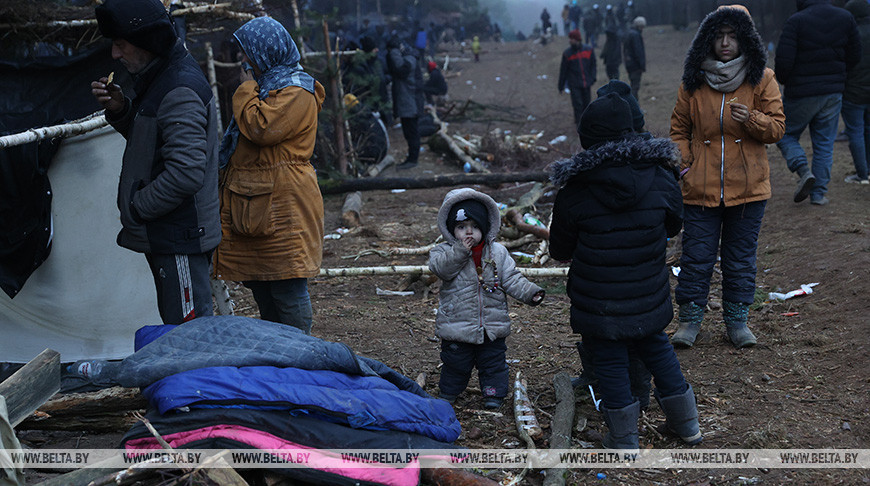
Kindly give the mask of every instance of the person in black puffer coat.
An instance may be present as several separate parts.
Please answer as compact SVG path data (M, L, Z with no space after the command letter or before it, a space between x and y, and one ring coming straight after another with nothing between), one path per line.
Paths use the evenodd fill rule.
M638 449L637 421L640 409L639 402L631 395L629 373L629 348L633 349L655 377L656 397L666 414L668 428L690 445L701 441L694 395L681 372L678 360L663 330L673 318L668 269L665 263L667 238L679 233L682 222L682 199L675 166L679 156L675 145L668 139L644 140L633 133L630 107L617 93L609 93L591 103L581 118L581 143L585 150L569 159L556 162L551 170L551 181L560 188L555 200L550 235L550 255L557 260L571 260L567 288L571 304L571 328L582 335L584 348L590 352L602 397L602 409L609 431L604 440L604 447Z

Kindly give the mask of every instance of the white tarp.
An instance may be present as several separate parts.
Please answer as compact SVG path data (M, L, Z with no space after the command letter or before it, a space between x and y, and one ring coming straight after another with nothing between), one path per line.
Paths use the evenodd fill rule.
M0 362L27 362L47 348L59 351L63 362L94 358L107 359L122 358L132 353L135 330L144 325L161 324L153 281L144 256L117 246L115 239L120 227L119 213L116 204L117 190L124 139L110 127L104 128L65 140L48 170L52 188L53 241L50 256L30 277L19 294L13 300L0 291Z

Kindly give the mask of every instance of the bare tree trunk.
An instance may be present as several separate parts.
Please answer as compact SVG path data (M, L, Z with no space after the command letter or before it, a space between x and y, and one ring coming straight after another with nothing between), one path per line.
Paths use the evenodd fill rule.
M334 114L333 123L335 138L337 155L338 169L341 174L347 174L347 160L345 151L344 128L342 109L342 101L339 95L340 91L340 86L338 82L338 76L337 63L334 63L330 43L328 26L325 18L322 24L327 60L328 70L336 69L330 79L330 84L332 93Z

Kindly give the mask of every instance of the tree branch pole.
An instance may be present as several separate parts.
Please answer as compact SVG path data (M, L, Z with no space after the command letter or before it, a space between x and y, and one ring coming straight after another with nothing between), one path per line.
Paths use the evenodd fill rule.
M0 148L10 147L20 145L51 138L65 138L85 133L108 125L102 110L98 112L70 123L38 128L33 128L23 132L0 137Z
M320 187L322 194L338 194L357 191L403 189L419 189L458 185L468 185L481 184L493 186L504 183L513 182L543 181L548 180L549 174L543 171L537 172L507 173L460 173L448 175L440 175L427 178L365 178L342 180L330 180L320 181Z
M462 164L461 165L467 164L476 172L489 172L482 164L469 156L459 147L454 139L448 135L446 125L440 120L434 107L430 105L427 109L433 117L435 123L439 125L439 131L434 135L441 138L448 146L450 150L459 160Z
M328 26L325 18L322 23L326 53L328 71L335 69L335 71L330 77L330 84L333 97L333 106L334 112L333 125L336 144L338 168L341 174L347 174L347 169L348 163L345 150L344 131L343 129L342 100L339 96L340 90L338 83L337 70L337 63L334 63L330 43Z
M222 134L220 131L223 126L220 106L220 102L218 90L218 84L215 69L215 62L213 50L211 42L206 42L204 44L207 56L207 60L206 60L208 80L212 91L215 102L215 106L217 117L217 128L219 131L219 139Z
M97 19L78 19L80 20L35 22L28 22L20 24L6 23L0 25L0 30L42 28L66 28L89 27L97 27ZM189 14L193 14L208 13L218 11L222 12L225 16L236 19L247 21L256 18L251 14L227 10L232 4L230 3L215 4L201 5L188 8L182 8L171 12L171 16L181 16Z
M392 266L333 268L334 269L321 268L319 277L328 277L359 276L393 275L410 274L430 274L432 273L427 266L416 266L410 265L404 266L390 265ZM527 277L563 277L568 275L568 267L555 267L541 268L517 267L521 274Z

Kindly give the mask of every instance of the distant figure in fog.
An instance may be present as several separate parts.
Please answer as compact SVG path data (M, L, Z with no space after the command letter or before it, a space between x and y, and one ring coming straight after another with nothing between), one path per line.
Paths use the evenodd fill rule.
M570 47L563 52L561 60L558 89L561 94L566 87L570 90L570 94L575 124L575 129L578 125L582 114L591 100L591 86L596 82L596 60L591 46L582 43L582 36L579 30L574 30L569 33Z

